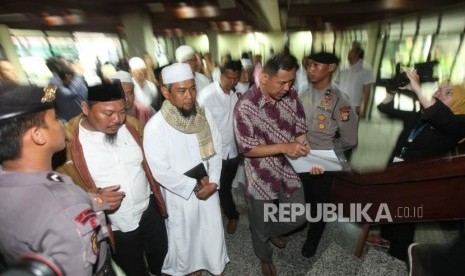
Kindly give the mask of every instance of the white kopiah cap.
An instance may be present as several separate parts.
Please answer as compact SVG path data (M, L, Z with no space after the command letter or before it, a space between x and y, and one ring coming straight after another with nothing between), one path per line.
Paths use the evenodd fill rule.
M144 61L140 58L138 57L134 57L129 60L129 65L132 70L142 69L146 69L146 65Z
M118 71L109 77L112 79L116 79L120 80L121 83L132 83L132 76L128 72L122 70Z
M175 55L177 62L179 62L181 63L187 60L196 54L195 53L195 52L192 47L191 47L187 45L180 45L176 50Z
M184 63L175 63L166 67L162 70L162 75L163 83L165 84L169 84L177 82L180 82L185 80L194 79L194 76L191 68L188 64Z

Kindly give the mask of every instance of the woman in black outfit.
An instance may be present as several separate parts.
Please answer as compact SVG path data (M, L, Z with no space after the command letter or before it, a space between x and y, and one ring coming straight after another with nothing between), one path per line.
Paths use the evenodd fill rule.
M407 75L410 80L410 84L401 88L415 92L424 109L418 112L398 110L394 108L393 94L387 93L385 100L377 108L391 118L401 119L404 124L404 128L399 137L390 158L389 163L400 162L448 154L455 148L457 144L465 135L465 115L460 115L462 123L459 127L460 120L451 120L452 116L458 117L453 114L465 114L465 91L462 86L449 84L442 84L434 94L432 99L428 99L424 96L419 83L419 78L415 70L407 70ZM404 223L400 224L384 225L381 228L381 237L386 240L390 241L389 254L401 260L407 260L407 250L409 245L413 242L415 229L415 223Z

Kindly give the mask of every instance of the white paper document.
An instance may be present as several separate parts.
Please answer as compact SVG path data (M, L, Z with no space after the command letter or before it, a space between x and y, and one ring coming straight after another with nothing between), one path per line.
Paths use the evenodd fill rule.
M312 167L317 166L321 166L326 171L341 171L343 168L341 163L333 150L311 150L309 154L306 156L301 157L297 159L291 159L286 156L286 157L293 168L297 173L302 173L309 172Z

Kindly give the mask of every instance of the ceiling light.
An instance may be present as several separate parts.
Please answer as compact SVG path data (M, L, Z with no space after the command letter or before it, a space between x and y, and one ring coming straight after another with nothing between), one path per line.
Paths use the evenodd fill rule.
M48 14L50 13L44 12L42 14L42 19L44 23L50 26L53 26L64 25L64 19L60 16L52 15Z
M198 17L198 13L197 9L191 6L189 6L183 2L181 2L178 7L175 8L175 13L178 18L193 18Z
M219 15L219 13L218 8L209 4L208 4L199 8L199 15L202 17L215 17Z
M219 23L219 30L222 31L226 31L224 32L231 31L231 26L230 22L226 21L222 21L220 22Z

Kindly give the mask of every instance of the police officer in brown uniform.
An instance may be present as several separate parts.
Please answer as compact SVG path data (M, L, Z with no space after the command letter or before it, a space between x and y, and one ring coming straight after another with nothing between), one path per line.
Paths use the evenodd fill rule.
M308 78L310 84L308 90L301 95L300 98L305 112L307 125L309 129L307 136L309 142L312 150L326 150L345 151L349 150L357 144L358 126L358 117L347 96L334 85L331 84L331 79L332 73L336 70L339 60L335 55L331 53L322 52L309 55L306 65L306 69ZM317 214L317 204L329 202L332 185L333 177L328 173L317 175L312 175L308 173L299 174L302 181L305 193L306 203L311 203L311 217L315 218ZM314 223L309 223L309 227L306 241L302 249L302 255L306 257L314 256L323 232L325 224L322 220Z
M0 251L8 265L31 253L46 255L55 261L65 275L113 275L107 241L108 233L105 226L105 216L103 212L108 206L99 196L86 193L72 182L69 177L52 171L51 159L54 153L64 148L65 144L63 125L56 115L54 108L54 103L56 88L52 87L41 88L20 86L12 83L0 84L0 148L0 161L2 166L0 173Z

